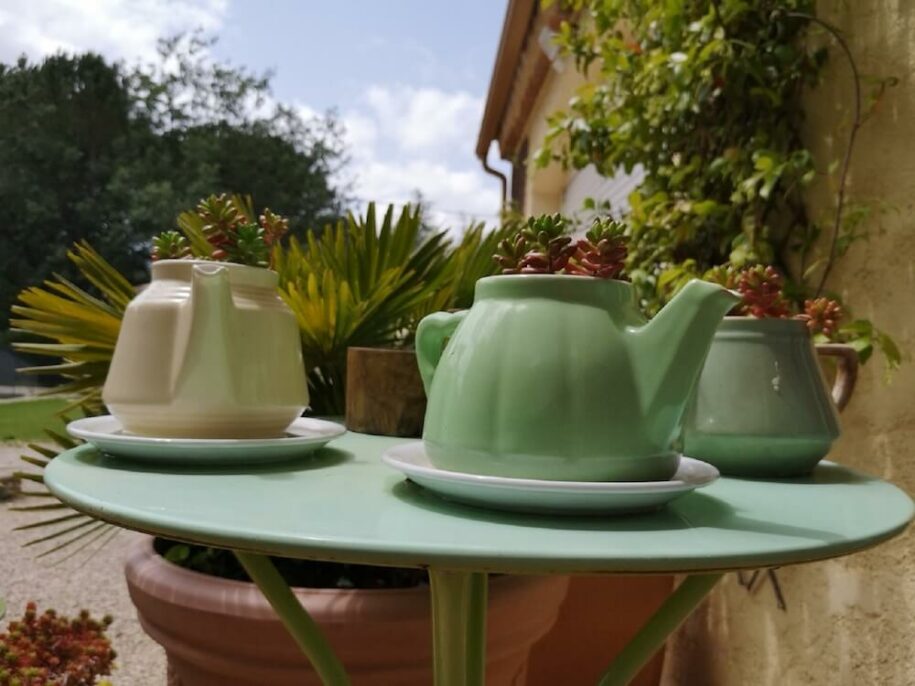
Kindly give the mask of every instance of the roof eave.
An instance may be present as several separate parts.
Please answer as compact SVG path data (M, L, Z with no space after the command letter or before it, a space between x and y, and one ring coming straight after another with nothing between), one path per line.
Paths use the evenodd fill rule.
M479 159L485 160L492 141L497 138L512 89L511 84L520 59L531 24L537 10L537 0L510 0L506 12L477 142L476 147L476 154Z

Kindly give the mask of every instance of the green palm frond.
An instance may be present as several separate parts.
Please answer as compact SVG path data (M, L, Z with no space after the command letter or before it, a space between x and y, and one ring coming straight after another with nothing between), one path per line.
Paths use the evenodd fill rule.
M117 339L123 313L136 291L127 279L85 242L79 242L67 254L83 277L97 289L100 295L96 297L58 274L39 287L29 288L20 293L17 304L12 307L11 332L34 340L13 342L13 348L21 352L60 359L58 363L21 369L24 374L64 376L66 383L50 391L76 396L74 405L101 406L100 393Z
M424 306L415 312L416 322L427 314L438 311L453 309L466 309L472 305L476 281L482 278L500 273L500 269L493 256L497 253L498 245L504 238L513 234L516 228L508 225L488 231L482 222L467 227L460 241L449 253L447 263L439 276L439 283L434 296Z
M352 216L317 235L311 232L305 245L292 238L288 248L275 250L274 265L279 274L281 295L297 316L313 399L313 410L323 413L342 414L346 348L352 346L384 346L400 344L406 339L417 314L435 297L447 272L449 244L445 232L437 233L417 245L421 227L419 208L404 207L395 220L394 207L389 206L379 224L374 203L370 204L364 217Z
M37 557L50 556L65 550L70 552L58 560L60 562L89 548L107 533L112 537L118 528L76 511L58 500L44 486L43 472L18 472L17 476L25 483L33 485L19 496L39 500L38 504L11 507L12 511L31 512L42 518L15 528L16 531L48 530L45 534L24 543L24 547L40 546L47 544ZM62 451L75 446L79 442L52 431L45 431L53 446L31 443L27 446L34 454L20 455L23 461L41 470ZM93 408L83 407L84 414L91 414Z
M62 411L62 416L78 407L85 417L103 411L101 392L117 339L124 311L136 292L127 279L85 242L79 242L67 254L83 278L98 290L95 296L58 274L40 286L27 289L20 293L17 304L13 306L12 330L18 337L30 339L13 342L13 348L21 352L54 358L54 363L20 369L24 373L63 377L66 381L47 392L73 396L73 402ZM27 546L51 544L39 557L70 549L78 553L115 528L75 511L54 498L44 486L42 471L18 473L24 483L33 485L21 496L39 500L38 504L17 507L11 509L50 515L18 528L22 530L42 529L49 532L27 542ZM76 446L79 442L57 432L45 430L51 445L28 444L31 453L20 456L24 462L41 470L62 451Z

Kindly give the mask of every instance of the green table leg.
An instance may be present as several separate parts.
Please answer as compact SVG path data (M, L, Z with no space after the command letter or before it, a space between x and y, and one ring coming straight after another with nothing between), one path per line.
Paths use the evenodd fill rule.
M487 602L487 573L449 571L430 569L432 612L435 686L483 686L485 678L486 618Z
M347 674L317 625L300 603L267 556L236 551L236 556L249 575L264 595L296 642L310 660L312 666L326 686L349 686L350 682Z
M719 574L700 574L688 576L616 657L599 681L599 686L625 686L637 675L639 671L662 646L669 637L692 612L707 595L723 575Z

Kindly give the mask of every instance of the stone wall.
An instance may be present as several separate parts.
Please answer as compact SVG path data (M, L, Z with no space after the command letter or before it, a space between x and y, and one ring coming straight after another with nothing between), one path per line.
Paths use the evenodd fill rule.
M666 684L798 686L877 684L902 685L915 683L915 536L910 532L874 550L834 561L779 570L788 610L778 610L771 586L764 584L751 596L730 574L701 610L680 630L668 653ZM915 28L915 1L895 0L875 2L821 1L819 15L842 30L864 75L899 78L860 132L852 166L850 196L883 211L868 221L870 240L856 244L831 275L829 286L843 295L856 316L869 318L891 333L906 355L915 351ZM882 360L877 355L862 371L854 398L842 417L844 433L829 458L880 476L915 494L915 363L911 359L886 383ZM806 138L823 170L842 153L850 122L851 84L849 68L834 49L822 85L809 93ZM812 216L825 220L835 203L835 186L823 178L810 193Z

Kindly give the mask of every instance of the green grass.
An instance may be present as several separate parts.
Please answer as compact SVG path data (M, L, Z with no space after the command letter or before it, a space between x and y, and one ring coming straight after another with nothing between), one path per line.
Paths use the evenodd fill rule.
M39 398L19 399L0 401L0 441L31 441L47 438L44 433L44 429L52 429L61 433L65 433L65 423L56 414L68 405L69 400L59 397L43 397ZM73 412L73 418L79 416L79 412Z

